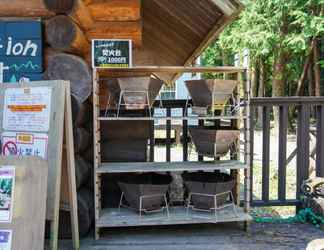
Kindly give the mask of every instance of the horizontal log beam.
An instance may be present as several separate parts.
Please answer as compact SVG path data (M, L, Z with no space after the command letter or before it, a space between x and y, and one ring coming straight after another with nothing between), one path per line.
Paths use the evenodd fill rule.
M45 4L44 4L43 0L27 0L29 1L23 0L1 0L0 7L0 16L3 17L50 17L55 15L55 13L47 9Z
M94 39L131 39L133 42L133 46L136 47L141 47L142 43L142 24L141 20L136 22L96 22L91 30L87 31L87 36L89 40Z
M94 20L99 21L137 21L141 19L141 5L140 0L122 0L124 1L116 0L107 0L104 2L96 2L88 5L89 10Z
M79 102L84 102L87 100L90 95L92 91L92 74L89 65L80 57L74 55L62 53L57 54L53 53L47 60L48 66L44 74L44 80L66 80L70 81L71 87L71 92Z
M85 4L80 0L75 0L75 3L73 8L71 12L67 14L84 30L90 30L94 24L94 22L91 15L89 10Z
M84 56L87 54L90 49L90 44L82 30L79 27L70 17L63 15L59 15L52 18L46 22L45 27L45 37L48 44L53 48L60 51L65 52L69 52Z
M43 2L48 10L49 10L57 14L67 14L71 12L74 7L76 0L63 0L65 1L59 0L43 0Z
M81 28L85 30L89 30L92 26L93 24L93 20L89 11L89 10L85 4L82 0L63 0L65 1L59 0L37 0L39 1L43 1L44 5L46 6L47 10L55 13L56 14L62 14L69 15ZM27 2L26 0L24 1Z

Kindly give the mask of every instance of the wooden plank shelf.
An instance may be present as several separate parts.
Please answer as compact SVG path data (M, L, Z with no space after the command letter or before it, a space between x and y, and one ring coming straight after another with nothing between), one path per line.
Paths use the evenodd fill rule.
M247 165L239 161L233 160L226 161L221 161L199 162L137 162L115 163L104 163L100 164L96 171L98 174L107 173L123 173L146 172L171 172L194 171L198 171L202 170L209 171L229 169L246 169Z
M114 121L118 120L125 121L129 120L144 121L148 121L157 120L161 121L176 120L227 120L236 120L245 119L248 117L244 116L209 116L211 117L205 116L192 116L184 117L180 116L166 117L160 117L156 116L158 117L99 117L98 120L101 121Z
M253 218L249 215L250 207L250 169L252 162L250 151L252 146L250 140L251 115L250 108L250 82L245 68L229 67L180 67L168 66L162 67L147 66L134 68L116 69L93 69L93 115L94 137L94 170L95 224L95 238L100 239L100 228L165 225L195 224L210 223L233 222L244 221L245 230L249 228L249 221ZM237 79L242 79L244 86L244 96L240 96L241 91L238 85L234 92L235 102L241 104L228 115L218 114L207 116L189 115L185 107L187 100L177 100L183 104L177 104L182 110L182 116L171 116L171 110L174 106L167 102L163 102L162 108L166 109L166 114L150 117L136 117L135 113L117 117L112 111L105 117L100 109L100 89L99 82L104 79L123 75L130 76L134 73L143 73L147 74L154 73L182 73L186 72L208 72L237 73ZM235 188L232 190L235 204L240 204L240 172L244 172L244 183L243 187L244 197L244 208L237 207L238 214L236 215L231 207L220 210L217 217L212 213L191 211L188 215L184 207L170 207L170 216L168 217L164 214L158 213L140 216L134 211L123 208L102 208L103 196L110 195L102 191L102 178L104 174L154 172L212 171L229 169L236 183ZM222 125L220 120L231 121L230 128L239 130L241 120L244 126L244 163L239 160L239 154L232 154L230 161L188 162L188 140L183 140L183 162L171 162L171 138L172 121L181 121L184 135L188 138L188 127L191 120L199 121L200 126L206 125L206 121L213 121L216 127L230 127ZM150 143L150 162L104 163L101 156L101 127L103 121L164 121L166 125L166 145L166 156L167 162L154 162L154 123L151 122ZM230 153L240 152L238 140ZM155 103L154 108L159 108L159 104Z
M243 209L240 207L236 207L237 211L237 215L234 215L233 208L229 207L219 210L217 216L217 221L214 213L210 212L201 212L189 210L188 215L186 212L186 208L181 206L177 207L169 207L170 215L168 218L165 211L157 213L145 214L140 217L139 214L132 210L125 208L117 209L119 208L113 208L103 209L100 214L100 216L96 223L97 227L101 228L116 227L126 227L145 226L168 225L191 224L218 223L231 222L237 222L241 221L243 222L252 220L252 217L248 213L244 213Z

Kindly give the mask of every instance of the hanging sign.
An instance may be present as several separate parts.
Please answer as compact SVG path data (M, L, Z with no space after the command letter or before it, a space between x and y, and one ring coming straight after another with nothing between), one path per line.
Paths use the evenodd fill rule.
M94 39L92 42L92 64L93 68L125 68L132 67L132 40L124 40L118 39L114 40Z
M13 167L2 167L0 170L0 223L10 223L12 219L13 201L13 194L15 178L15 168Z
M41 21L35 20L4 20L0 22L0 83L7 82L17 82L22 78L27 78L34 81L42 78L43 67L42 62L42 26Z
M9 155L30 156L37 156L42 158L46 160L48 151L48 134L34 133L8 132L4 132L2 135L2 155L9 156Z
M0 250L11 250L12 240L12 230L0 230Z
M22 131L30 131L45 132L49 131L50 117L51 93L52 91L50 87L33 87L29 88L9 88L5 90L4 102L3 125L3 130Z

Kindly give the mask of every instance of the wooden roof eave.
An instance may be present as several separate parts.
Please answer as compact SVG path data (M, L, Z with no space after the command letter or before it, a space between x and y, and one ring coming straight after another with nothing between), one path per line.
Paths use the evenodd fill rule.
M193 52L185 61L184 66L193 65L196 60L209 45L213 41L216 39L225 28L228 25L235 20L244 8L244 5L238 0L210 0L219 7L222 11L224 15L220 18L208 33L205 38L200 44ZM171 82L176 81L181 75L181 73L176 73L172 78Z

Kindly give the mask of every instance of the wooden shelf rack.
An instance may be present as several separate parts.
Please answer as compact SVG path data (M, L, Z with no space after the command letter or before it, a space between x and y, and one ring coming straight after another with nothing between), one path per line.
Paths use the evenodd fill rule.
M250 206L250 169L251 165L250 150L250 83L247 77L246 68L232 67L170 67L140 66L142 67L115 69L94 69L93 74L93 95L94 149L94 167L95 189L94 193L95 201L95 237L99 240L100 233L100 229L111 227L124 227L185 224L215 223L240 221L245 223L247 229L248 223L252 218L249 214ZM244 82L244 108L244 112L230 116L200 117L196 116L170 117L105 117L100 116L99 93L99 81L103 79L112 78L116 76L127 75L134 73L154 74L159 72L172 73L183 73L188 72L197 73L210 72L237 74L241 74ZM235 129L239 129L239 120L244 120L244 126L245 140L244 144L245 150L243 162L237 157L227 161L195 162L168 162L116 163L101 163L100 124L103 121L121 120L126 122L132 120L158 120L166 121L177 120L188 120L192 119L201 120L230 120L237 124ZM231 174L235 177L237 183L239 183L239 170L244 170L244 206L240 208L240 196L239 185L235 186L236 191L234 197L237 208L237 216L233 215L231 208L225 208L219 211L219 215L217 219L211 214L191 211L188 215L184 207L170 207L170 216L156 215L143 215L140 217L136 212L123 208L104 208L101 204L102 197L101 196L101 178L103 174L125 173L158 172L207 171L223 170L225 169L231 170Z

